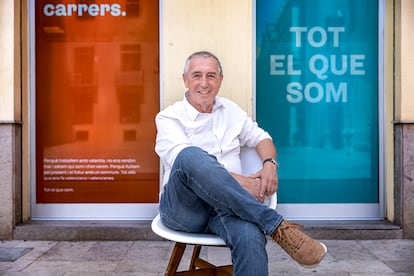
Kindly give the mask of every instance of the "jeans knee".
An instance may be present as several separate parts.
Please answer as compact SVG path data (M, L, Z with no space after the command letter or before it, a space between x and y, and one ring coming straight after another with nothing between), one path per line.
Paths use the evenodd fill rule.
M197 164L199 167L199 164L205 164L205 163L211 156L205 151L198 147L193 146L189 146L181 150L181 151L177 156L175 163L176 162L180 163L182 165L190 166L193 164Z
M177 158L184 159L194 159L195 157L199 157L206 154L206 152L200 148L195 146L190 146L180 150L182 151L178 154Z

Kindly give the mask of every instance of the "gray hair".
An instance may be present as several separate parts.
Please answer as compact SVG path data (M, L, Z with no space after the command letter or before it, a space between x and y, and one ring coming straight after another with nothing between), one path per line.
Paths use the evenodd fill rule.
M205 51L200 51L192 54L187 58L185 62L184 69L183 73L186 74L188 71L189 63L191 59L195 56L210 57L215 59L218 65L219 72L219 76L223 74L223 71L220 60L213 54L211 52Z

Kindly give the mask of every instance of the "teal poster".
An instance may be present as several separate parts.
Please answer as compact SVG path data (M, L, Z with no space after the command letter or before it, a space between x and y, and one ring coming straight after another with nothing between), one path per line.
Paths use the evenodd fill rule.
M378 0L256 0L256 118L260 125L272 135L277 148L280 165L278 199L279 203L378 203L379 167L378 94Z

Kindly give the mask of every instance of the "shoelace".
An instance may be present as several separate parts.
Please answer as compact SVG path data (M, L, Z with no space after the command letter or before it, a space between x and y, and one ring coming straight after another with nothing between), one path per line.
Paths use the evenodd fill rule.
M294 230L301 227L304 225L288 222L289 221L284 221L279 227L276 232L273 238L277 243L282 245L282 243L283 243L291 248L290 249L294 252L296 252L302 245L305 242L306 238L301 232L297 231ZM282 240L286 240L285 242Z

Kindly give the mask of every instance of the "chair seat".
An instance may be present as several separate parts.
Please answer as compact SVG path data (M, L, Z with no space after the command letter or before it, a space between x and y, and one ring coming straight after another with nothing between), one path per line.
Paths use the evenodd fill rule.
M151 227L154 233L168 240L169 240L181 243L191 244L195 244L211 246L222 246L226 244L222 239L217 236L213 234L199 233L190 233L172 230L163 225L162 221L159 214L152 220Z

